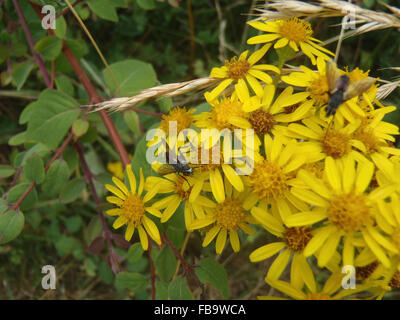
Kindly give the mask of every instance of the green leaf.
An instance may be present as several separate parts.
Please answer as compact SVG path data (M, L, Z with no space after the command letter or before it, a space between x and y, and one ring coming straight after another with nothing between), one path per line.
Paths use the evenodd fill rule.
M66 227L69 232L74 233L80 230L81 226L82 226L83 222L82 218L78 215L70 217L69 217L65 219L65 223Z
M25 192L30 186L32 184L28 183L22 183L13 187L9 192L7 196L7 202L11 204L16 203L18 200ZM37 193L35 188L34 187L22 202L20 206L20 209L25 211L28 210L34 206L37 201Z
M8 165L0 165L0 178L7 178L15 174L15 170L12 166Z
M145 10L150 10L155 9L155 4L154 0L137 0L137 3L139 7Z
M67 28L66 22L63 16L60 16L60 17L56 19L56 28L54 31L55 35L59 38L62 39L65 37Z
M87 131L89 127L89 122L85 120L81 119L76 119L78 120L75 120L72 126L72 131L76 137L80 137L84 135Z
M170 283L168 289L168 293L169 299L174 300L192 300L194 299L188 287L186 279L181 277L182 276L178 276Z
M115 284L116 288L120 290L126 288L131 290L135 292L136 291L143 289L147 286L148 281L147 277L144 276L138 273L128 272L119 272L116 277Z
M110 285L112 284L114 279L114 275L111 268L108 265L106 261L102 260L100 263L98 270L98 274L100 278L105 284Z
M62 45L62 40L58 38L55 36L48 36L43 38L37 42L34 48L37 52L41 54L46 61L52 61L61 53Z
M29 158L26 160L24 167L24 174L28 181L33 182L40 184L44 181L45 177L45 173L43 160L38 156L38 155L34 154Z
M19 211L8 211L0 215L0 245L4 244L16 238L21 232L23 228L25 219L23 214Z
M215 287L226 300L229 295L228 279L226 271L218 262L211 258L205 258L198 263L199 267L194 270L199 279L203 283L209 283Z
M30 73L33 68L34 64L31 62L27 61L20 64L16 67L14 69L12 73L12 76L16 84L17 90L19 90L22 88Z
M65 94L55 90L45 89L40 95L38 100L34 106L29 117L27 133L27 139L30 141L41 142L51 149L56 149L80 113L78 108L79 104L70 97Z
M146 157L147 145L146 147L147 142L144 135L139 141L136 147L134 155L131 163L132 167L132 168L136 168L136 170L134 170L135 175L137 175L137 179L139 176L139 170L140 166L143 170L143 173L145 177L152 175L154 175L154 172L147 160Z
M139 118L136 112L132 110L128 110L123 113L124 120L127 125L132 132L139 136L141 135L139 127L140 125Z
M141 244L138 242L129 247L126 258L130 263L134 263L138 262L141 258L143 253L143 250Z
M60 196L60 200L64 203L68 203L72 202L78 198L80 194L84 189L85 185L84 181L80 178L76 178L72 180L62 189Z
M116 10L111 0L90 0L86 3L88 3L90 9L97 15L101 18L107 20L114 22L118 22L118 16L116 12Z
M155 284L156 290L156 300L168 300L168 283L156 280Z
M20 145L26 142L26 131L22 132L21 132L13 136L9 139L8 144L11 146L15 146Z
M62 75L63 76L56 77L55 80L55 84L57 89L62 92L70 96L73 96L74 94L74 88L71 82L67 77Z
M61 235L55 243L55 245L57 252L60 257L64 257L67 254L74 251L75 250L80 247L80 245L77 239L65 235Z
M153 87L156 83L156 74L151 64L138 60L132 59L128 59L110 65L110 68L119 86L119 91L116 90L116 86L108 70L104 68L103 73L106 84L112 93L118 96L131 96L146 88Z
M170 247L166 246L162 248L155 261L155 265L157 272L160 277L160 279L167 282L171 279L175 272L177 263L176 259Z

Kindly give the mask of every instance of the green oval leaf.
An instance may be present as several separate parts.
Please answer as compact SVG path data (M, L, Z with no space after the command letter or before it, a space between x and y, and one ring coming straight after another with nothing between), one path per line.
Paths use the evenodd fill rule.
M64 187L68 180L69 176L69 169L68 165L66 161L57 159L52 164L47 172L45 180L42 185L42 190L46 197L50 198L58 195L61 189Z
M112 0L90 0L86 3L88 3L90 9L97 15L101 18L107 20L115 22L119 21L118 20L118 16L116 12L115 8L112 2Z
M63 16L60 16L60 17L56 19L56 28L54 31L55 35L59 38L61 39L65 37L67 28L66 22Z
M22 183L13 187L9 192L7 196L7 202L12 204L13 203L17 202L19 198L23 195L26 190L30 187L31 183ZM22 202L20 206L20 209L25 211L28 210L34 206L34 205L37 201L37 192L35 188L34 187Z
M218 262L211 258L206 258L198 262L199 267L194 270L199 279L203 283L209 283L216 288L225 299L227 299L229 295L228 279L226 271Z
M72 126L72 131L76 137L80 137L84 135L87 131L89 127L89 122L85 120L81 119L76 119L78 120L75 120Z
M115 284L116 288L120 290L123 289L129 289L133 291L137 291L143 289L147 286L148 281L147 277L144 276L138 273L130 272L119 272L116 277Z
M117 88L112 77L107 69L102 70L106 84L112 93L118 96L131 96L146 88L153 87L156 83L156 74L151 64L139 60L129 59L110 64L110 68L119 86L119 91Z
M58 38L55 36L48 36L43 38L37 42L34 48L37 52L41 54L43 58L47 61L52 61L61 53L62 45L62 40Z
M140 123L139 122L139 118L136 112L132 110L128 110L123 113L124 120L127 125L132 132L139 136L141 135L141 133L139 127Z
M32 62L28 61L20 64L16 67L13 69L12 76L16 84L17 90L20 90L24 84L28 77L34 65Z
M188 287L186 279L181 277L182 276L178 276L171 282L168 288L168 293L169 299L174 300L192 300L194 299Z
M21 232L23 228L25 220L24 216L21 211L17 211L11 210L13 211L8 211L0 215L0 244L4 244L16 238Z
M36 154L35 154L28 158L25 163L24 168L25 177L26 177L28 181L33 182L40 184L44 181L45 177L45 173L43 160Z
M0 178L7 178L11 176L15 173L15 169L12 166L8 165L0 165Z
M175 272L177 263L176 259L170 247L166 246L162 248L155 261L155 265L157 272L160 277L160 279L164 281L168 281L171 279Z
M80 178L76 178L72 180L62 189L60 196L60 200L64 203L67 203L72 202L77 199L85 187L85 185L84 181Z

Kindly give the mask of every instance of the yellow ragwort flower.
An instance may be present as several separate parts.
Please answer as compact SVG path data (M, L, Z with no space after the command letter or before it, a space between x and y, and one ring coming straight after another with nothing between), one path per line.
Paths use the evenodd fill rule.
M318 263L319 267L325 266L337 250L339 243L343 238L343 248L342 253L343 265L354 265L355 245L355 239L361 238L376 256L379 261L387 267L391 266L387 253L398 251L379 231L375 224L376 208L376 201L387 197L394 190L379 188L368 193L368 188L372 179L374 171L374 164L368 161L361 162L356 165L354 158L348 157L342 161L336 161L331 157L326 157L325 162L325 179L320 179L304 170L299 171L297 177L306 184L309 188L293 187L291 193L303 201L315 207L313 211L300 212L287 217L284 221L287 226L292 227L308 226L320 222L324 222L316 231L313 238L304 249L304 254L308 257L319 249ZM383 251L381 246L385 247Z
M325 60L329 60L329 56L324 53L334 56L334 54L315 42L323 43L323 42L312 37L313 31L309 22L303 20L296 17L272 21L252 21L247 23L256 29L267 33L250 38L247 42L249 44L269 43L277 40L274 45L275 50L289 45L295 52L299 51L299 47L311 60L312 64L316 64L316 57L319 57Z
M115 196L107 196L107 201L118 206L118 208L107 210L106 213L111 216L118 216L118 218L114 221L113 226L116 230L124 225L127 225L125 236L126 241L130 241L136 228L138 229L141 244L144 250L147 250L148 246L148 234L159 246L161 242L159 231L156 225L146 214L146 212L151 214L159 218L161 214L158 210L150 206L146 206L146 203L154 197L156 193L154 192L149 192L142 198L142 194L144 187L144 178L142 168L140 168L140 180L138 190L136 186L136 179L133 173L130 164L126 168L126 174L128 178L130 186L130 190L121 180L113 176L112 180L116 186L106 184L105 187Z
M238 233L239 229L250 235L254 233L253 229L248 225L257 223L248 212L248 208L244 206L244 201L248 195L248 191L239 192L232 188L232 186L226 178L224 189L226 193L222 200L217 200L216 206L210 210L208 210L205 216L194 221L190 227L191 230L207 228L206 235L203 242L203 247L208 246L217 236L216 243L216 253L221 254L226 244L227 236L229 235L230 243L234 252L238 252L240 249L240 243Z
M238 58L234 57L230 61L226 61L224 66L217 68L213 68L210 74L210 77L224 79L217 87L212 90L209 96L209 100L215 100L230 84L235 83L235 91L239 99L243 102L250 98L249 86L258 97L262 97L263 93L262 85L259 82L259 80L267 84L272 83L272 79L267 73L263 72L267 70L280 74L280 70L275 66L267 64L262 64L256 65L257 62L263 57L270 47L272 45L268 44L256 51L247 58L249 50L242 53Z

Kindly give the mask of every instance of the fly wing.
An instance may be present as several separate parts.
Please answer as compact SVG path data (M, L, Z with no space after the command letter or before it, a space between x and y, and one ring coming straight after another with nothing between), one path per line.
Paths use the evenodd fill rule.
M328 82L330 92L332 93L335 91L336 87L336 83L339 77L340 77L340 73L338 68L333 60L328 60L326 64L326 75Z
M164 164L162 165L161 165L157 171L158 174L162 176L175 172L175 170L173 166L169 164Z
M348 100L358 95L360 95L367 90L374 84L375 80L374 78L369 77L367 78L350 83L350 84L347 89L344 93L344 97L343 95L344 100Z

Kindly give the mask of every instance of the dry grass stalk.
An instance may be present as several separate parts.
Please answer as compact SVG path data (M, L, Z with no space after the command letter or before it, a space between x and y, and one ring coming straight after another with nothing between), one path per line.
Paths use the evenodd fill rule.
M355 24L360 25L355 31L353 35L368 32L375 30L389 28L400 28L400 19L398 18L400 11L397 7L386 6L394 13L392 14L378 12L362 8L354 4L348 2L336 0L319 0L313 4L292 0L285 1L279 0L271 0L262 7L255 9L261 13L255 14L262 19L272 20L293 17L305 16L312 17L330 17L345 16L350 14L352 19L355 19Z
M390 94L397 88L400 87L400 80L392 82L387 82L387 83L383 85L378 88L378 92L376 96L377 99L380 100L384 99Z
M96 107L95 111L106 109L110 111L122 111L127 108L132 107L138 104L147 100L163 96L164 97L173 97L196 90L206 89L217 84L222 79L219 79L208 77L188 81L179 83L175 83L167 84L142 90L141 92L136 95L131 97L127 97L115 98L110 100L104 101L100 103L95 105Z

